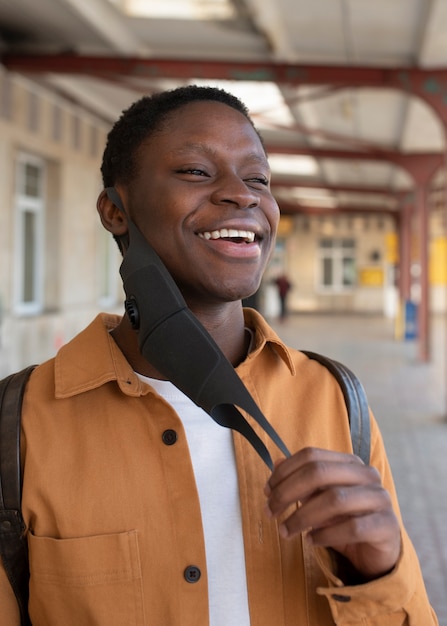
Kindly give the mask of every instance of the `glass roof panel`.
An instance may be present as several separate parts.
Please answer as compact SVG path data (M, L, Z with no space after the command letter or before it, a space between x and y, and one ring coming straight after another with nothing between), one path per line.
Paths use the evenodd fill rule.
M124 11L128 14L133 16L154 18L199 19L228 19L235 16L235 12L234 5L228 0L161 0L122 0L121 4Z
M214 86L223 89L231 93L240 99L248 108L251 116L258 129L273 127L289 127L293 125L294 121L291 113L289 107L285 104L284 99L277 85L269 82L236 81L214 80L198 80L190 81L197 85Z

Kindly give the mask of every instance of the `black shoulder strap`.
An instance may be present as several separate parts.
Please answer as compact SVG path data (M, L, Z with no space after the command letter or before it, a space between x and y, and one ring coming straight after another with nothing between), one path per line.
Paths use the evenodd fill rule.
M26 529L21 512L21 479L20 446L21 413L23 397L26 384L34 366L30 366L19 372L11 375L0 381L0 554L5 570L18 601L22 626L31 626L28 614L28 595L29 573L27 540L25 534Z
M356 375L344 365L325 356L313 352L305 351L301 351L309 357L317 361L326 367L336 379L342 390L345 400L349 416L351 436L354 454L360 457L365 464L369 464L370 458L370 427L369 408L365 390Z

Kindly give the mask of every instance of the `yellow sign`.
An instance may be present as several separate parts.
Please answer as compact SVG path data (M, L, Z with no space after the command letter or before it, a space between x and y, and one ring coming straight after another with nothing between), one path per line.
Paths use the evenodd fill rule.
M294 221L292 217L288 216L281 216L280 219L278 227L278 236L283 237L288 235L292 233L294 226Z
M382 268L378 267L368 267L360 269L359 274L359 284L362 286L375 287L379 287L383 286L384 282L384 273Z
M386 263L387 262L391 264L395 264L399 261L398 239L397 234L393 232L388 232L385 236Z
M433 239L430 244L430 253L429 270L430 284L433 285L443 286L447 284L447 240L445 236L441 236Z

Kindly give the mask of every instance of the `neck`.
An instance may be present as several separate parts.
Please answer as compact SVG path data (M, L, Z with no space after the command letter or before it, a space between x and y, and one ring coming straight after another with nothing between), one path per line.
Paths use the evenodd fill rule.
M200 309L195 308L192 311L215 341L221 350L233 366L237 366L246 356L249 342L247 339L244 326L244 318L242 306L240 301L228 303L223 306L218 306L214 308Z
M192 311L212 337L223 353L233 366L237 366L246 356L249 347L250 339L245 332L243 312L240 301L214 307L211 311L208 307L202 309L195 307ZM115 341L134 370L148 377L163 379L163 375L144 358L139 349L137 333L132 328L128 318L125 314L120 323L111 333Z

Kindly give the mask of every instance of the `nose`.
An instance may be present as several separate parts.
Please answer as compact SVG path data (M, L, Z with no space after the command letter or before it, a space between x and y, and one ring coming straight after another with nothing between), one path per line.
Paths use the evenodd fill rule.
M243 209L254 208L258 206L260 202L260 194L236 174L232 173L220 177L216 183L216 187L212 194L212 203L219 205L226 205L230 204L234 205L238 208Z

